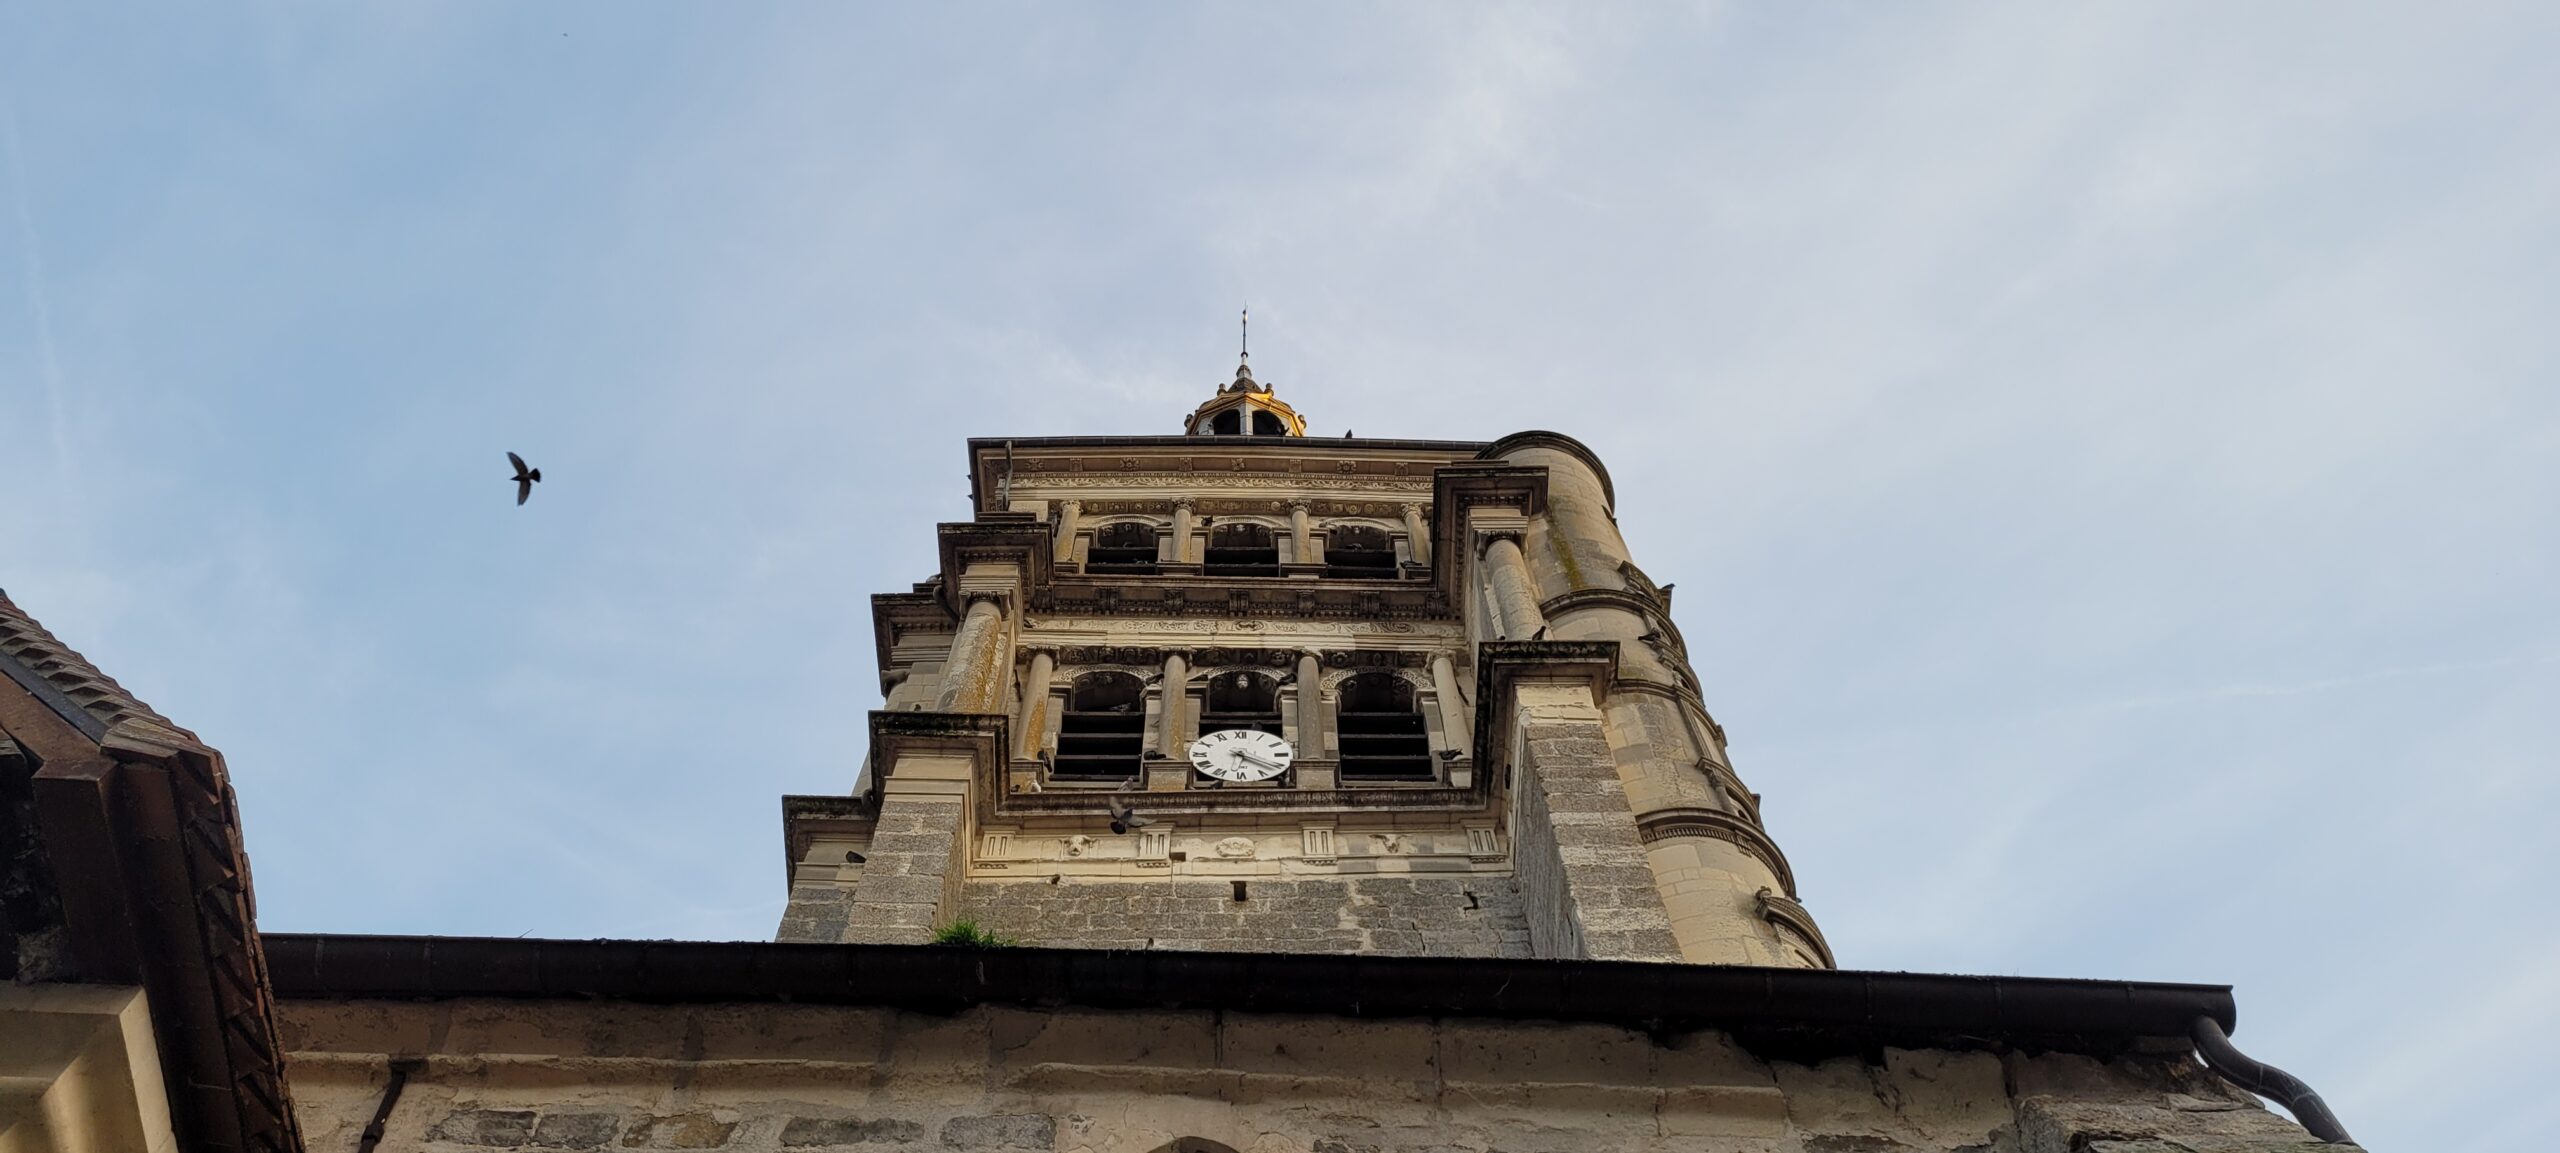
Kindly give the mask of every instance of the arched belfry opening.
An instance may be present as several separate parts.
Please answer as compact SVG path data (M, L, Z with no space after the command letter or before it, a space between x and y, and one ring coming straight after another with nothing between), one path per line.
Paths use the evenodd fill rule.
M1253 729L1284 737L1278 681L1270 675L1246 670L1217 673L1209 682L1205 691L1199 729L1204 732L1232 729Z
M1385 531L1372 526L1345 525L1332 528L1327 535L1323 556L1327 576L1355 578L1394 578L1398 573L1397 560L1392 540Z
M1086 561L1086 571L1151 574L1158 570L1158 535L1154 526L1140 522L1121 522L1102 526L1096 533Z
M1051 769L1052 778L1064 781L1119 782L1140 775L1145 739L1145 684L1133 674L1102 670L1077 677L1068 690Z
M1215 576L1281 576L1277 534L1270 526L1246 521L1230 521L1212 526L1204 559L1203 573Z
M1426 723L1413 685L1393 672L1377 671L1357 674L1343 681L1338 692L1337 731L1340 748L1339 774L1345 782L1426 782L1435 778Z

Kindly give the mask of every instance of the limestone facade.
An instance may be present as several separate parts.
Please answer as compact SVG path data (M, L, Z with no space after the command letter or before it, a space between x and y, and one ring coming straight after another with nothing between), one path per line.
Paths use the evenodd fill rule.
M790 895L779 939L913 944L965 919L1033 945L1543 957L1828 967L1834 963L1706 708L1664 590L1637 567L1616 529L1609 476L1590 450L1563 435L1529 432L1489 443L1304 437L1304 421L1244 368L1172 436L972 440L972 519L939 526L941 571L912 590L873 598L884 705L871 716L869 757L849 796L785 799ZM1206 731L1259 727L1289 741L1295 761L1269 781L1224 782L1194 770L1186 751Z
M1866 1056L1763 1057L1719 1031L1655 1033L1609 1024L1463 1018L1368 1020L1340 1016L979 1006L948 1015L856 1006L465 999L288 1001L282 1019L300 1124L313 1149L356 1149L366 1124L383 1115L382 1149L436 1153L496 1150L706 1149L748 1153L794 1150L1218 1153L2145 1153L2175 1149L2255 1153L2326 1148L2211 1075L2175 1046L2102 1055L2049 1051L1883 1047ZM383 1114L394 1069L402 1089Z

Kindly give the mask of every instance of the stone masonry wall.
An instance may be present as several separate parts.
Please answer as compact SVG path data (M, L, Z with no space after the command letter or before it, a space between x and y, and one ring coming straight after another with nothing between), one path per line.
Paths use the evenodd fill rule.
M1513 825L1524 902L1539 955L1622 960L1679 961L1681 953L1629 807L1601 714L1583 686L1522 684L1514 687L1517 699L1513 746L1519 767Z
M964 915L1023 944L1068 947L1491 957L1530 957L1529 931L1515 884L1507 876L1379 876L1247 881L1244 901L1236 901L1230 880L1188 878L1146 882L1095 882L1053 885L1042 879L970 883L963 894Z
M956 850L962 822L962 798L939 795L903 795L893 792L884 797L865 865L850 898L861 914L843 924L839 939L867 943L924 943L938 926L948 919L962 880Z
M1810 1065L1760 1059L1713 1032L1665 1036L1588 1024L978 1008L952 1016L817 1005L647 1006L613 1002L286 1002L279 1007L294 1102L311 1150L351 1150L381 1101L394 1058L414 1069L387 1123L383 1153L486 1153L490 1150L633 1150L1142 1153L2168 1153L2312 1153L2326 1148L2173 1052L2103 1061L2065 1054L1893 1050Z

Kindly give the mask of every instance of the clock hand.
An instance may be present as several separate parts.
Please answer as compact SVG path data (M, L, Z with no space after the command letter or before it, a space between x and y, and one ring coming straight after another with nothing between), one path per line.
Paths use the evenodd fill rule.
M1239 759L1249 761L1259 766L1276 770L1284 768L1284 766L1257 756L1250 752L1239 749L1237 753Z

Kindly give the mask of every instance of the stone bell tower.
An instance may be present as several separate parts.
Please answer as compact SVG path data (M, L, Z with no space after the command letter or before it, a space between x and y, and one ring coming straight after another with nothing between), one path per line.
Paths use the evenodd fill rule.
M1639 570L1615 525L1609 474L1589 448L1556 432L1523 432L1492 442L1306 437L1306 422L1244 365L1172 435L970 440L971 517L938 526L940 571L911 589L872 598L885 706L869 714L867 760L850 794L784 798L791 894L780 939L917 943L964 919L1028 946L1625 959L1829 968L1834 963L1705 706L1664 590Z

